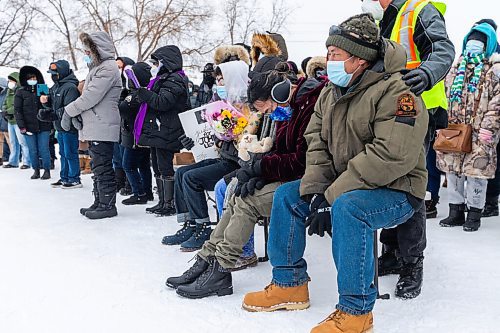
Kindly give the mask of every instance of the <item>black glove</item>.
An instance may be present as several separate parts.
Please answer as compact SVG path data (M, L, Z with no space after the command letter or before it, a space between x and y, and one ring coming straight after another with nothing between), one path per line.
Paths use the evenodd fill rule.
M323 238L325 231L332 237L331 228L332 230L331 217L331 206L328 202L323 194L315 194L312 199L310 205L310 215L306 219L305 225L308 229L308 233L311 237L314 233Z
M141 102L145 102L149 101L152 96L155 93L143 87L139 87L141 88L137 89L137 99Z
M39 109L37 116L37 119L43 122L51 122L57 120L57 116L53 109L44 108L43 109Z
M71 126L72 122L71 117L65 112L64 112L61 119L61 127L62 127L64 131L69 131L71 130Z
M415 94L416 96L420 96L423 92L429 89L430 80L428 75L421 69L417 68L406 73L402 78L406 85L410 87L411 92Z
M179 138L180 141L184 148L188 150L191 150L195 145L194 141L189 136L188 138L185 134L180 137Z
M75 117L70 118L72 119L71 120L73 127L78 130L82 130L83 126L83 122L81 116L79 115Z
M256 163L262 159L266 154L264 153L256 153L248 152L250 159L247 161L245 161L241 159L239 159L238 164L241 166L239 167L247 168L251 167Z
M241 198L245 198L250 195L254 195L255 193L255 189L260 190L265 186L267 182L263 179L258 177L257 177L250 179L248 182L244 183L238 183L238 184L235 190L235 195L237 196L241 196Z
M236 177L237 177L239 182L243 182L241 183L247 182L252 178L259 177L262 175L261 164L261 160L258 160L250 166L239 168L241 169L237 170Z

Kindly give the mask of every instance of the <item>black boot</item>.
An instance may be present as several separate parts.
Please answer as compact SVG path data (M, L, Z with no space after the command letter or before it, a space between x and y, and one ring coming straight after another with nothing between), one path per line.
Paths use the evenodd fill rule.
M156 211L157 216L171 216L176 215L176 212L174 202L174 181L173 177L168 177L165 179L163 179L163 197L164 203L163 208Z
M196 256L196 261L191 268L184 272L181 276L177 277L169 277L166 282L166 285L171 288L176 289L181 285L189 284L193 282L209 267L209 263L201 258L200 256Z
M382 255L378 259L379 272L379 276L383 276L393 274L399 274L402 268L403 264L401 258L398 257L396 253L396 249L391 247L384 244L383 246Z
M86 208L81 208L80 211L81 215L84 215L85 217L85 214L87 211L94 210L98 207L99 203L99 193L97 188L97 184L94 178L93 181L93 190L92 192L94 197L94 201L92 205L90 207Z
M51 178L50 171L51 170L47 169L45 170L44 171L44 172L41 178L43 180L47 180Z
M191 238L194 233L195 233L196 229L194 222L188 221L186 221L181 229L177 231L174 235L168 235L162 238L162 244L167 245L179 245Z
M40 171L39 169L35 169L33 175L31 177L32 180L37 179L41 178L40 177Z
M156 180L157 187L159 200L157 204L151 207L145 209L147 213L155 214L157 210L163 209L164 203L164 199L163 180L162 181L161 177L157 177Z
M417 258L407 259L405 258L403 261L403 267L400 274L399 279L396 286L395 297L403 299L411 299L415 298L420 295L421 290L423 281L423 257L415 257Z
M184 285L180 285L177 289L177 294L186 298L195 299L207 297L213 295L221 296L230 295L233 293L232 278L231 273L225 269L221 267L217 260L212 257L209 261L209 266L194 282Z
M483 210L482 217L488 217L499 216L498 196L493 196L491 197L487 197L486 200L485 206Z
M146 194L142 194L144 195L134 195L128 198L123 200L122 203L124 205L140 205L147 204L147 198Z
M114 188L109 188L110 192L106 193L105 191L101 190L99 194L99 204L97 208L93 210L89 210L85 212L85 216L89 219L94 220L108 218L112 217L117 216L117 210L115 205L116 201L116 193Z
M437 216L437 205L439 202L439 198L435 199L427 200L425 201L426 209L426 217L427 219L436 218Z
M445 219L441 220L439 224L443 227L449 227L462 226L465 222L465 208L466 208L465 204L449 204L449 216Z
M471 232L478 231L479 227L480 227L482 214L482 210L477 208L471 207L469 207L467 215L467 218L464 225L463 226L463 230L467 232Z
M148 201L153 201L154 199L154 195L152 191L153 190L148 190L146 193L147 202Z

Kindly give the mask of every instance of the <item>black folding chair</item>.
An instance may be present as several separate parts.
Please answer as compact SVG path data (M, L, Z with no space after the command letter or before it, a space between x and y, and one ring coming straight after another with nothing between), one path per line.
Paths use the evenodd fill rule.
M376 229L374 232L374 246L373 250L374 256L374 264L375 268L374 273L375 271L374 279L374 283L377 290L377 299L381 299L386 300L390 299L390 295L386 293L381 295L379 291L379 282L378 261L378 232Z

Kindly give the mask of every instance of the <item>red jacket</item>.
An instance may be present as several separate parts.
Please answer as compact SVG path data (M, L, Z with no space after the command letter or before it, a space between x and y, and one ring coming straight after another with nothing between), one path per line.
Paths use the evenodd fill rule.
M320 82L314 79L307 79L301 78L298 83L298 86L291 99L290 105L293 111L290 121L277 122L276 136L272 150L262 158L261 165L262 173L262 177L269 181L277 181L286 182L300 179L304 175L306 164L307 143L303 135L307 127L316 103L321 91L327 82L327 79Z

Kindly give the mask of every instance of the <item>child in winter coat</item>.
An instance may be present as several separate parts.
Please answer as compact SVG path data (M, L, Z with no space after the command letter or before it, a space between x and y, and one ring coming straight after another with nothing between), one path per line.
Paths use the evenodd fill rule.
M495 31L489 24L483 23L473 27L464 39L463 48L463 54L458 64L450 74L448 84L452 82L449 94L449 123L472 124L472 153L447 153L437 152L437 161L439 169L447 174L450 212L448 217L439 223L444 227L463 226L464 231L477 231L480 227L482 211L484 207L486 198L487 181L494 177L497 157L496 148L499 138L498 132L500 128L500 55L494 53L497 47L497 39ZM464 213L468 211L466 219Z

